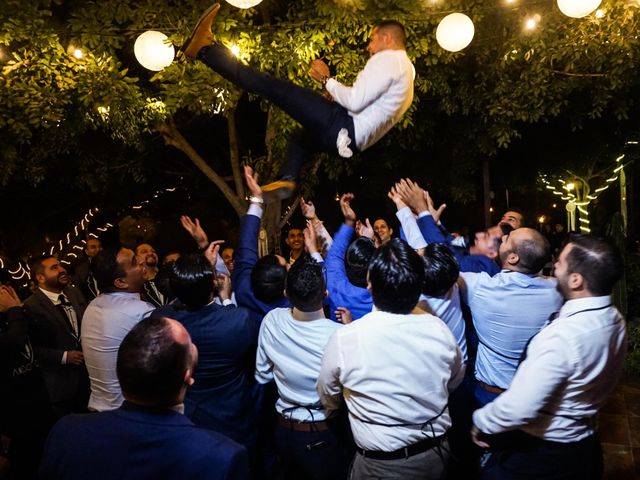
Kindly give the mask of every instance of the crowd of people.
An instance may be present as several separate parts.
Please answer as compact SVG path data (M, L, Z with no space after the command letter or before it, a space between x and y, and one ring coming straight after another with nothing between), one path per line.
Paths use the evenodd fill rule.
M233 249L210 240L198 220L183 216L180 223L194 240L193 252L170 251L160 260L150 243L111 251L92 238L71 275L54 256L32 258L33 293L22 301L8 285L0 287L4 378L2 430L10 477L55 479L116 478L251 478L256 479L429 478L597 478L603 472L595 419L621 372L625 351L625 322L611 302L611 290L623 270L619 253L604 240L582 235L568 238L555 264L553 278L540 273L550 256L549 242L516 211L506 212L499 224L477 233L469 247L461 236L450 234L441 222L443 211L417 183L407 179L394 184L387 195L397 208L399 238L385 219L359 219L354 209L354 194L343 194L339 203L344 222L331 237L311 201L299 201L307 227L287 231L288 259L278 255L258 256L258 240L264 206L263 192L251 167L244 167L250 206L241 220L239 244Z
M215 4L204 13L182 50L186 57L201 61L240 87L261 95L291 114L304 128L291 139L281 175L277 182L260 187L250 166L244 170L249 206L240 223L240 239L234 249L210 240L197 219L181 216L180 223L194 240L194 252L167 251L161 261L151 244L103 250L98 238L87 239L84 257L68 272L56 257L45 255L31 259L32 294L22 300L9 285L0 286L2 361L2 475L17 479L138 479L142 478L241 479L575 479L601 478L602 460L595 418L621 373L626 347L625 321L612 304L611 292L623 269L620 253L602 238L575 235L563 243L551 277L540 273L550 260L550 242L538 231L527 226L521 211L507 211L498 224L477 233L471 241L447 231L442 221L444 207L436 207L429 193L408 178L393 184L388 193L400 225L397 237L388 220L357 217L353 193L342 194L339 203L344 222L331 237L311 201L299 200L307 226L287 231L288 258L273 254L259 255L258 242L265 202L291 195L307 154L326 150L346 158L375 144L401 117L412 103L414 69L406 54L404 28L395 21L380 22L373 30L368 49L372 56L352 87L338 83L322 60L312 63L311 74L335 100L256 72L237 60L212 38L211 25L221 6Z

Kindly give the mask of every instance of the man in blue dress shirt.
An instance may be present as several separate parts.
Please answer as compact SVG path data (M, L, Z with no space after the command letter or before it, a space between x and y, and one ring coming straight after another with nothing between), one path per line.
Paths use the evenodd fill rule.
M562 297L556 288L557 280L539 275L551 252L548 242L538 231L528 228L520 228L504 236L499 251L502 271L492 277L486 273L461 272L460 279L462 299L470 308L479 341L477 353L475 375L477 382L475 393L476 400L481 406L491 401L508 388L514 375L527 342L546 324L553 313L558 311L562 304Z
M596 431L596 415L614 388L622 371L626 350L626 331L624 318L612 304L611 290L623 271L622 259L614 247L600 239L579 235L573 237L561 253L555 267L558 286L566 300L557 317L532 340L508 390L494 401L474 413L472 436L479 446L499 448L482 477L488 479L595 479L602 478L602 453Z

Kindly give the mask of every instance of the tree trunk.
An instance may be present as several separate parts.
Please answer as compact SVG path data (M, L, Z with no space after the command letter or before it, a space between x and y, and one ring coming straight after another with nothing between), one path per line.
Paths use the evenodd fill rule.
M161 133L166 144L181 150L204 175L215 184L229 202L239 216L243 215L246 211L247 205L243 195L239 195L231 189L222 176L212 169L209 165L195 150L182 135L178 130L173 122L169 122L157 125L156 130Z
M487 228L492 225L492 217L490 209L491 207L491 198L490 175L490 163L488 158L483 159L483 194L484 200L483 204L484 210L485 227Z

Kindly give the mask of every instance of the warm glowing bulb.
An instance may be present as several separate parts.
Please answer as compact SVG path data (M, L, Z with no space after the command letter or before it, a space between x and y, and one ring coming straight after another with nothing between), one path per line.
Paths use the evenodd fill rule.
M76 49L78 48L74 49L73 54L75 58L79 59L83 58L83 54L84 55L81 49Z
M528 30L532 30L536 28L537 24L536 20L533 18L528 18L525 25Z
M555 208L553 209L557 208L557 204L553 203L555 204L552 204L552 208Z
M539 223L543 224L547 218L543 215L538 218Z
M600 19L604 17L604 11L602 9L598 9L595 14L596 18Z
M575 188L575 184L573 183L567 183L566 185L566 189L569 190L573 190Z
M231 51L234 56L239 57L240 55L240 47L237 45L235 44L230 47L230 49Z
M175 55L175 51L174 47L168 40L167 36L160 32L156 31L147 31L137 37L134 46L134 53L137 60L144 68L154 71L160 71L172 63Z
M457 52L465 48L470 44L474 37L475 29L473 22L468 16L461 13L452 13L443 18L436 29L436 39L439 45L444 49L451 52Z

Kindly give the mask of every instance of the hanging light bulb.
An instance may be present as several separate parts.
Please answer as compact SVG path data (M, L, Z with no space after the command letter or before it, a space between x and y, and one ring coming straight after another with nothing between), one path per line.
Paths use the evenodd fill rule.
M587 16L598 8L602 0L557 0L558 6L562 13L573 18L581 18Z
M159 71L168 66L172 63L175 55L175 50L173 44L165 42L168 37L162 33L157 31L148 31L141 34L136 40L134 46L134 53L136 58L141 65L146 68L153 71Z
M457 52L467 47L471 42L474 36L475 30L472 20L467 16L461 13L452 13L443 18L439 24L436 31L436 38L439 45L444 49L451 52Z
M246 9L251 8L261 3L263 1L261 0L226 0L227 2L228 3L238 8Z

